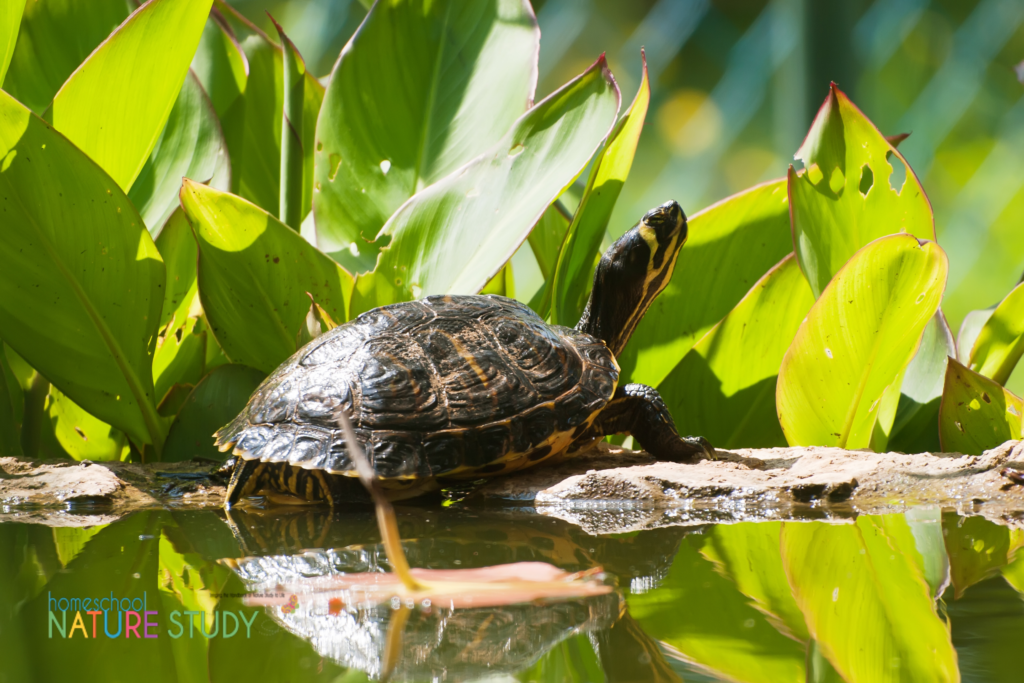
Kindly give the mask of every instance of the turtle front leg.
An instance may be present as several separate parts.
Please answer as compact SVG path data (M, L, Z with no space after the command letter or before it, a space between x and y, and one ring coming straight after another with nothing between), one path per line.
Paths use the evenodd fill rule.
M679 462L692 460L696 456L704 456L711 459L716 459L716 451L704 437L679 436L672 418L663 400L654 388L641 384L628 384L618 387L612 399L599 414L592 428L592 433L597 437L615 434L625 434L633 436L643 449L659 460Z

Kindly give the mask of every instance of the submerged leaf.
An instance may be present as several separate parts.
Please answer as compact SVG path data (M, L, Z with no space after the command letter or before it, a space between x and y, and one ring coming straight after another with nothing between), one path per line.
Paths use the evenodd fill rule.
M945 377L945 381L939 415L939 431L942 451L974 455L980 455L984 450L993 448L1007 441L1021 438L1021 426L1024 409L1021 399L994 381L965 367L953 359L949 359Z

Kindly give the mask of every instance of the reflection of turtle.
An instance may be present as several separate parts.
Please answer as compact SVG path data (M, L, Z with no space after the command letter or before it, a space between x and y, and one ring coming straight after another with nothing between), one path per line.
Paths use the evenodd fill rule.
M227 504L264 489L337 504L353 498L354 469L338 421L338 411L348 411L379 478L397 497L412 495L432 486L435 478L475 478L514 471L580 449L606 434L629 433L657 458L676 461L714 452L703 438L680 438L661 398L648 386L633 384L617 388L619 372L615 356L621 352L644 312L670 279L678 253L687 236L686 218L677 203L671 201L651 211L607 251L596 270L592 295L576 329L548 325L529 308L513 300L494 296L441 296L374 309L310 342L264 381L240 415L216 434L219 447L241 455L228 488Z

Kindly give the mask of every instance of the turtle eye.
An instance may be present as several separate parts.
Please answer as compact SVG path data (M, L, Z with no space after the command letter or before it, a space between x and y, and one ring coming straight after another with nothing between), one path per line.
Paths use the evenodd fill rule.
M681 208L676 201L670 201L649 211L644 217L643 222L654 229L660 242L668 240L677 227L685 224L685 219Z

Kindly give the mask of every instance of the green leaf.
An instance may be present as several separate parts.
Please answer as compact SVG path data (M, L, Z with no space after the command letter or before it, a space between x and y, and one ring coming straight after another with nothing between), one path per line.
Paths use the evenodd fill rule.
M947 358L956 356L956 347L944 315L940 308L926 326L916 354L908 365L900 390L900 395L888 444L890 450L910 453L925 452L937 452L941 448L938 435L938 415L945 375Z
M634 101L610 134L603 149L593 161L586 189L569 227L559 255L554 276L551 319L554 324L575 325L582 313L591 288L595 263L600 254L600 246L617 199L630 171L650 101L650 89L645 55L641 50L643 65L641 83Z
M110 461L119 461L125 459L130 449L126 436L123 432L98 419L84 410L52 385L47 400L47 414L52 424L55 437L63 449L75 460Z
M193 58L191 68L200 81L210 100L218 117L224 117L244 93L246 89L249 68L246 56L223 16L214 9L204 28L197 50Z
M25 3L20 32L2 88L39 115L46 109L63 83L108 35L120 25L129 14L128 4L123 0L35 0Z
M304 215L302 198L303 184L303 111L306 65L295 46L287 36L281 26L271 17L280 37L283 54L283 116L282 123L279 208L278 217L281 222L298 232Z
M372 274L358 278L352 313L399 301L417 299L430 294L478 292L509 259L544 212L581 171L612 127L619 104L619 91L603 57L583 73L526 112L494 147L451 175L425 189L403 205L380 231L392 238Z
M81 553L90 539L108 525L104 524L90 527L56 527L52 529L55 548L62 567L66 567L75 557Z
M860 250L844 265L815 303L786 354L779 375L776 400L780 422L789 444L883 449L894 418L895 401L886 411L887 397L898 398L898 381L915 353L924 328L935 313L944 288L949 263L943 251L933 242L921 243L911 235L901 234L880 238Z
M970 352L970 369L991 378L1000 384L1005 384L1024 351L1024 283L1011 291L996 308L980 330Z
M942 513L938 507L913 506L903 515L907 527L913 538L913 543L919 557L919 565L922 571L922 575L929 587L930 593L933 597L940 597L950 581L950 568L946 550L942 524ZM883 518L887 523L887 533L894 533L898 525L890 521L901 519L894 514ZM901 547L910 548L909 543Z
M939 617L920 568L904 547L885 531L885 518L877 516L859 516L855 524L785 523L781 534L783 563L796 601L804 615L810 632L827 658L846 681L853 683L883 681L959 681L956 655L946 626Z
M214 444L213 433L236 417L246 405L251 395L267 375L263 372L243 365L229 364L217 367L201 380L192 391L177 415L169 430L164 455L166 461L179 461L200 457L216 460L226 460L230 455L220 453Z
M230 165L227 148L218 120L210 102L197 78L190 72L186 78L158 140L138 177L132 185L128 195L141 214L149 231L157 235L177 206L182 177L197 178L218 189L227 190L230 186Z
M47 120L105 170L123 190L127 191L139 174L155 145L180 91L213 0L150 0L137 10L78 67L56 94L48 111Z
M987 308L970 311L964 318L957 336L957 358L963 365L969 365L971 352L979 334L998 306L994 305Z
M844 93L833 85L796 157L804 163L804 170L797 172L789 168L789 187L794 243L801 266L816 297L820 296L832 278L857 251L877 238L903 231L922 239L935 240L931 207L919 181L906 161ZM899 191L892 187L893 164L904 164L907 180Z
M763 522L713 526L701 553L718 567L720 573L734 582L739 590L753 601L753 606L768 617L769 622L779 631L802 642L808 642L810 638L803 615L795 601L782 564L780 545L782 522Z
M683 541L667 577L658 590L643 594L630 594L627 598L629 611L647 634L677 650L686 660L711 670L716 678L754 683L803 683L805 679L805 649L803 645L777 631L770 620L743 595L731 581L715 571L715 565L699 554L700 536L689 536ZM759 565L762 558L753 556L750 561Z
M786 440L777 416L775 403L777 376L784 356L814 300L794 256L790 254L758 281L738 304L690 350L659 386L659 391L676 420L680 433L703 435L719 448L785 446Z
M381 244L371 244L385 223L408 198L443 178L495 145L532 103L536 84L540 32L529 4L515 0L495 2L465 2L458 0L383 0L375 4L342 53L331 75L322 117L317 121L314 204L318 245L344 264L359 264L360 272L373 269ZM349 250L356 243L358 255Z
M233 168L232 183L233 192L276 216L279 211L284 80L282 49L262 35L256 34L248 37L241 45L250 66L244 96L231 105L222 117ZM314 144L316 123L325 88L307 71L303 88L302 146L303 154L303 218L309 213L312 203Z
M481 289L480 294L494 294L511 298L515 298L515 290L513 270L511 260L505 264L505 266Z
M204 375L207 336L205 330L200 330L196 320L190 318L178 329L167 328L167 333L160 340L154 356L153 367L156 395L160 404L174 384L197 384Z
M961 517L953 511L942 514L942 528L950 565L950 575L956 599L960 599L967 588L996 574L1009 563L1010 556L1010 530L1005 526L999 525L979 516Z
M183 325L197 293L197 249L190 225L180 206L167 221L156 240L156 245L163 258L166 269L166 281L159 327L163 329L167 327L172 331L177 329Z
M728 198L691 216L688 223L688 241L680 252L672 278L665 290L655 299L624 351L617 359L621 369L621 382L638 382L657 387L695 344L738 303L765 273L793 250L785 181L779 180L760 185Z
M199 291L203 308L218 341L232 361L258 368L268 374L296 351L295 336L309 308L308 292L337 321L347 320L346 307L352 288L352 276L309 244L298 234L258 207L238 197L186 180L182 186L181 203L192 225L199 249Z
M543 279L543 283L530 302L530 307L544 319L548 317L551 300L551 286L560 249L572 218L559 199L549 206L531 231L528 239L530 248L534 256Z
M0 91L0 204L4 217L0 231L0 334L13 349L77 404L105 422L120 428L140 443L151 443L158 448L163 438L153 395L150 349L155 340L162 302L160 289L164 281L164 267L156 247L131 202L102 170L68 141L6 94Z
M22 455L20 431L24 399L22 389L11 370L9 363L3 351L3 346L0 342L0 457Z
M984 450L992 448L1007 441L1021 438L1021 425L1024 406L1021 399L994 381L970 370L951 358L948 362L939 414L939 434L942 450L946 452L957 452L969 455L980 455Z
M25 6L25 0L9 0L0 11L0 85L2 85L13 55Z

